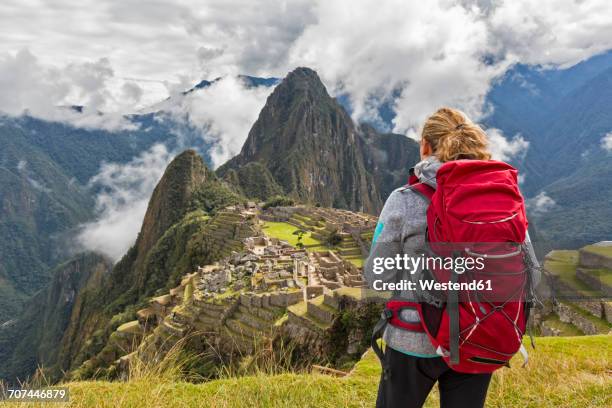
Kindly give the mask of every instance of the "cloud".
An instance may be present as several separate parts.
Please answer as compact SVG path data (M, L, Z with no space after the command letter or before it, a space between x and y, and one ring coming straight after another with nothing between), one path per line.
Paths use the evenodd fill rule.
M527 205L533 214L541 214L546 212L555 207L556 201L551 198L544 190L537 195L527 201Z
M153 1L125 0L120 2L107 0L56 0L51 3L31 3L14 0L5 0L0 5L0 17L4 23L0 26L0 51L13 53L22 48L28 48L46 64L60 66L67 60L95 61L102 56L108 58L118 78L131 78L144 88L147 104L167 97L163 82L176 82L183 76L193 84L202 79L237 74L268 75L272 76L286 72L288 52L305 27L316 20L315 3L309 0L265 0L261 2L246 0L161 0ZM121 81L117 81L116 86L121 88Z
M92 100L104 101L105 111L125 111L126 107L110 109L124 102L141 107L172 94L168 91L209 78L239 74L283 76L297 65L306 65L316 69L331 90L349 93L356 120L374 120L378 118L377 106L394 95L394 130L415 137L425 118L442 104L458 107L477 121L490 113L483 103L492 82L515 63L569 66L612 47L611 2L604 0L565 2L545 0L536 3L527 0L469 1L431 0L425 8L421 3L392 0L383 3L373 0L297 1L269 0L255 3L247 0L165 1L143 2L132 0L119 2L84 0L59 0L47 5L7 0L0 5L2 52L13 55L25 47L46 67L59 67L60 74L69 60L83 65L88 77L97 77L87 65L94 61L98 69L98 81L93 80ZM49 81L41 88L38 81L32 81L33 88L41 89L39 100L46 103L65 99L66 88L83 88L83 82ZM141 95L132 85L141 87ZM235 150L229 145L224 150Z
M483 101L494 80L517 62L550 65L570 65L612 47L612 28L607 18L612 10L612 4L605 1L577 2L560 4L554 1L533 2L525 1L430 1L425 8L419 3L398 0L381 3L374 0L356 2L348 1L319 1L316 7L317 22L308 26L291 51L291 65L308 65L317 69L327 84L350 94L355 119L377 119L377 106L399 88L401 94L395 101L394 131L416 138L422 123L431 112L444 105L457 107L477 121L485 117L489 112Z
M67 122L79 127L113 130L134 128L135 126L123 117L123 111L127 108L123 101L127 98L116 98L107 84L114 74L109 62L105 57L93 62L73 63L58 67L44 65L27 49L23 49L13 54L0 55L0 111L6 114L17 116L25 113L46 120ZM82 106L82 112L69 108L72 106ZM134 102L133 98L126 102Z
M125 164L111 163L104 163L101 167L99 173L89 181L90 188L100 189L96 201L97 216L95 220L81 226L77 239L77 243L80 248L97 252L107 255L117 262L134 243L141 226L151 194L173 156L164 145L158 144Z
M295 0L270 0L255 2L248 0L158 1L60 0L48 3L7 0L0 3L0 111L16 116L26 112L43 119L64 121L77 126L115 130L133 126L122 116L169 97L171 102L164 105L169 114L199 128L204 139L214 145L211 154L215 166L238 152L270 89L247 89L234 75L283 76L298 65L315 68L332 93L348 93L356 120L377 120L379 104L390 101L395 114L394 130L415 138L425 118L443 104L460 108L477 122L491 112L483 103L492 83L516 63L569 66L612 47L611 2L604 0L565 2L546 0L535 2L527 0L466 1L430 0L427 4L397 0ZM151 192L172 154L166 147L156 146L125 165L106 163L91 184L102 191L98 197L99 219L85 226L80 236L84 246L102 251L117 259L135 239ZM520 134L507 139L498 129L490 129L491 148L496 158L505 160L521 155L529 145ZM207 88L182 97L181 92L203 79L222 77L226 78ZM85 105L83 114L57 106ZM546 207L550 197L541 192L540 206ZM601 146L608 150L610 136L605 135Z
M216 81L207 87L185 95L178 96L163 106L166 111L179 120L186 120L192 125L201 130L202 137L211 145L210 154L212 161L213 167L217 167L239 152L250 130L272 89L264 86L254 87L248 87L240 78L229 76Z
M609 152L612 152L612 132L608 132L602 137L601 142L601 147L605 150Z
M609 1L601 0L562 2L555 0L543 0L536 2L526 0L518 1L507 1L495 2L489 13L484 14L490 33L491 42L499 55L503 56L507 59L527 64L537 64L559 66L570 66L587 58L612 48L612 26L609 21L612 5Z
M501 130L495 128L491 128L486 130L489 141L489 148L495 160L507 161L513 158L524 156L529 146L529 142L527 141L519 134L514 135L511 139L506 138Z
M293 65L301 64L315 67L329 85L349 93L356 119L374 117L376 104L399 88L400 92L394 107L397 114L394 123L394 131L404 133L414 132L428 115L441 105L457 106L472 116L480 111L491 79L502 72L505 64L487 65L482 60L488 48L488 31L477 10L466 9L460 5L446 2L430 2L426 8L416 3L400 1L386 2L384 8L377 1L362 1L360 7L352 7L349 2L320 2L317 9L319 17L318 23L308 27L292 49L291 59Z
M188 147L193 140L182 134L181 127L177 125L174 131L176 146L171 152L164 144L157 144L125 164L117 163L103 163L98 173L89 182L89 187L98 191L96 199L96 209L97 215L94 221L81 225L76 239L78 248L105 254L115 261L119 260L134 243L142 224L149 200L155 187L171 159L181 150ZM248 87L241 79L234 77L225 77L207 87L187 94L174 94L172 98L156 105L154 110L162 110L155 115L157 120L163 121L169 118L180 123L188 123L200 130L200 135L211 148L209 152L215 167L239 152L250 129L271 90L266 87ZM126 92L140 92L135 89L127 89Z
M124 99L128 101L135 107L141 100L143 96L144 92L142 88L137 84L133 82L125 82L122 87L122 95Z

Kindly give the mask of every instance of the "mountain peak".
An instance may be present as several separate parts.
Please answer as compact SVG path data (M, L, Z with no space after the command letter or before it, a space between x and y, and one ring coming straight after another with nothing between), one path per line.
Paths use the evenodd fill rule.
M281 92L285 90L292 92L309 92L320 97L330 97L325 87L316 71L306 67L298 67L289 73L275 90Z
M205 165L201 157L194 150L189 149L176 156L168 166L153 193L143 222L142 228L137 241L138 253L145 254L169 227L181 219L188 207L195 190L206 181L216 176Z
M297 67L287 75L286 79L289 80L293 79L294 77L303 78L319 81L320 83L320 79L316 71L308 67Z
M225 176L231 168L236 170L240 186L247 192L250 185L270 184L269 180L274 181L274 189L278 186L286 193L304 202L374 212L381 204L376 188L371 182L371 178L364 166L363 142L349 115L328 93L316 72L310 68L300 67L289 73L270 95L256 122L251 129L240 154L218 169L218 174ZM239 176L252 172L256 167L252 163L259 163L256 180Z

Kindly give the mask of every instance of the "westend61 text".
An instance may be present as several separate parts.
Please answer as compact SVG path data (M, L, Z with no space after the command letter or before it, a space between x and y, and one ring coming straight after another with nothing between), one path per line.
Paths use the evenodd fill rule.
M420 289L430 291L434 290L437 291L491 291L492 289L491 280L482 280L467 282L436 282L429 280L419 280ZM385 282L381 280L375 280L372 286L375 291L412 291L416 290L416 282L408 280L401 280L398 282Z

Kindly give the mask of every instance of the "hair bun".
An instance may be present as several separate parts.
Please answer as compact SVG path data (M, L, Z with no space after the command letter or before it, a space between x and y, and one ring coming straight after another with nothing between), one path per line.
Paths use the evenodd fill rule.
M463 112L449 108L441 108L429 117L424 124L421 134L423 139L429 143L434 153L440 161L444 162L454 160L468 159L477 160L489 160L491 155L487 148L488 143L486 134L481 127L473 123Z

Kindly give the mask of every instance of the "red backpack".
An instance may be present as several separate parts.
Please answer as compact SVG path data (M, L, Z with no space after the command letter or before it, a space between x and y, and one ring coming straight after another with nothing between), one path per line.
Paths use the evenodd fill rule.
M421 182L412 174L408 188L414 190L430 201L427 211L427 227L426 240L430 257L438 257L446 259L471 258L480 268L460 273L437 264L424 270L424 278L434 283L443 283L461 286L462 290L433 290L425 293L438 302L411 302L392 300L387 302L382 319L374 330L382 332L386 323L410 330L426 332L437 352L453 370L466 373L489 373L508 364L513 355L518 351L524 352L522 341L528 315L525 298L529 280L522 244L526 239L527 223L524 201L518 187L517 170L505 163L496 161L460 160L444 163L436 174L437 190ZM400 311L406 308L417 309L421 318L421 328L400 319ZM461 283L484 282L475 289ZM382 357L382 353L373 340L374 350Z

